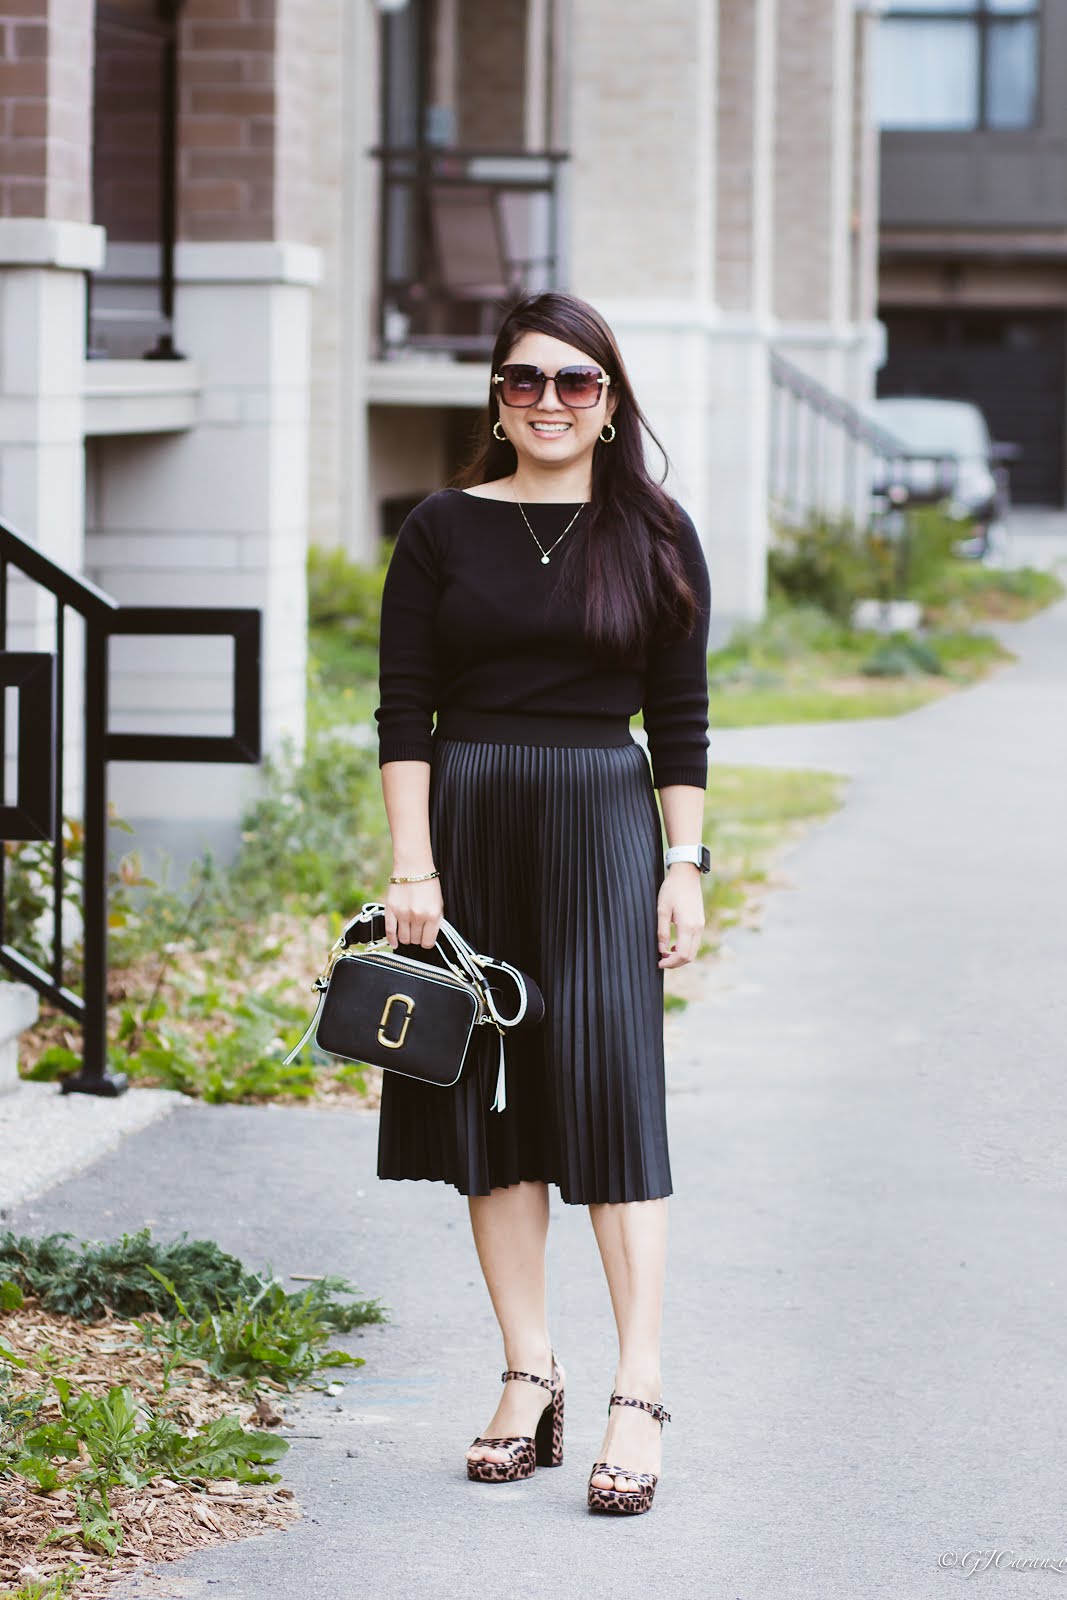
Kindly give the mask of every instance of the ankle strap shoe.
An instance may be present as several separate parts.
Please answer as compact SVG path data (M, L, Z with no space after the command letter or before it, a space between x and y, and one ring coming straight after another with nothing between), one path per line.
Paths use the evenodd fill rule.
M647 1512L652 1505L658 1480L658 1474L638 1473L610 1462L597 1462L591 1471L587 1495L587 1503L590 1510L612 1514L632 1515ZM672 1418L661 1401L651 1402L634 1397L613 1393L609 1401L609 1413L612 1406L626 1406L639 1409L651 1415L661 1426ZM599 1474L628 1478L637 1485L637 1489L600 1488L591 1481Z
M467 1460L468 1479L485 1483L504 1483L521 1481L532 1476L537 1467L560 1466L563 1458L564 1391L554 1354L552 1360L552 1378L548 1378L508 1368L502 1375L502 1382L513 1380L527 1381L546 1389L551 1397L540 1417L534 1436L477 1437L471 1445L508 1452L508 1460L500 1462L484 1459L477 1461Z

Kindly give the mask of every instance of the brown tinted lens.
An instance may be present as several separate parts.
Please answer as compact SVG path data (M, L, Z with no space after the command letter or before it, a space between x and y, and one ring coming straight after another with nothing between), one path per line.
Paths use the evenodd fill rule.
M556 377L556 390L561 403L577 408L586 408L594 406L599 399L602 374L598 368L574 366L560 369Z
M501 398L506 405L519 407L530 406L539 400L544 389L545 379L543 372L535 366L520 364L510 364L502 367L499 372L503 380L501 387Z

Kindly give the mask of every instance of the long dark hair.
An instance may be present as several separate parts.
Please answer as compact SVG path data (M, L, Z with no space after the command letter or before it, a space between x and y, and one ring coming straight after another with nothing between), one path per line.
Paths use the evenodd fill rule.
M524 332L542 332L577 348L609 374L616 405L611 421L617 431L611 443L597 442L593 456L591 501L585 523L585 626L587 638L613 653L623 654L645 646L654 628L686 636L696 618L696 598L686 576L679 548L678 515L675 503L649 473L645 462L643 429L663 455L665 478L668 460L637 402L614 335L600 314L585 301L565 292L547 291L517 300L507 311L493 347L490 370L495 375ZM518 458L510 441L499 441L491 430L499 415L496 387L491 381L484 439L470 463L453 478L454 486L464 488L505 477L515 470ZM582 541L567 544L559 568L559 583L576 587L575 565Z

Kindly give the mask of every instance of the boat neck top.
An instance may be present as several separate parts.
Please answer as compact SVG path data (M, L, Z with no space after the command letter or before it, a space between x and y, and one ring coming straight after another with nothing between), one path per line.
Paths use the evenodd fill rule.
M582 593L561 592L555 554L546 566L515 501L498 500L450 487L429 495L408 514L398 533L383 588L379 654L379 765L394 760L432 760L435 712L438 735L466 715L493 727L493 740L534 744L601 742L582 733L591 726L613 724L626 738L629 718L642 710L655 787L677 784L707 787L707 651L711 584L694 523L678 504L680 554L697 602L697 620L686 639L655 632L647 647L621 662L585 638ZM573 510L589 502L521 502L545 550L562 533ZM564 537L582 538L581 516ZM471 501L484 508L472 515Z

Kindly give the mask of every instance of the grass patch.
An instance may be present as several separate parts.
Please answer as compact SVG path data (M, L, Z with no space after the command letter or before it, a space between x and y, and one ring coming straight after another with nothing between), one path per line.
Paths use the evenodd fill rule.
M1059 601L1067 592L1062 581L1051 573L1031 568L993 569L974 563L959 562L945 565L918 588L915 597L922 601L927 620L938 627L954 627L982 621L1020 621Z
M714 949L722 932L741 921L768 880L772 865L784 846L799 837L809 826L833 813L840 806L845 780L838 774L805 770L713 765L710 769L703 831L712 855L712 871L704 877L705 909L708 920L704 942Z
M725 647L709 654L709 718L715 728L815 721L837 721L896 715L915 709L953 688L977 681L996 663L1014 659L1009 650L989 634L945 627L929 628L917 638L909 635L883 636L855 630L814 606L789 606L777 601L763 622L739 628Z

